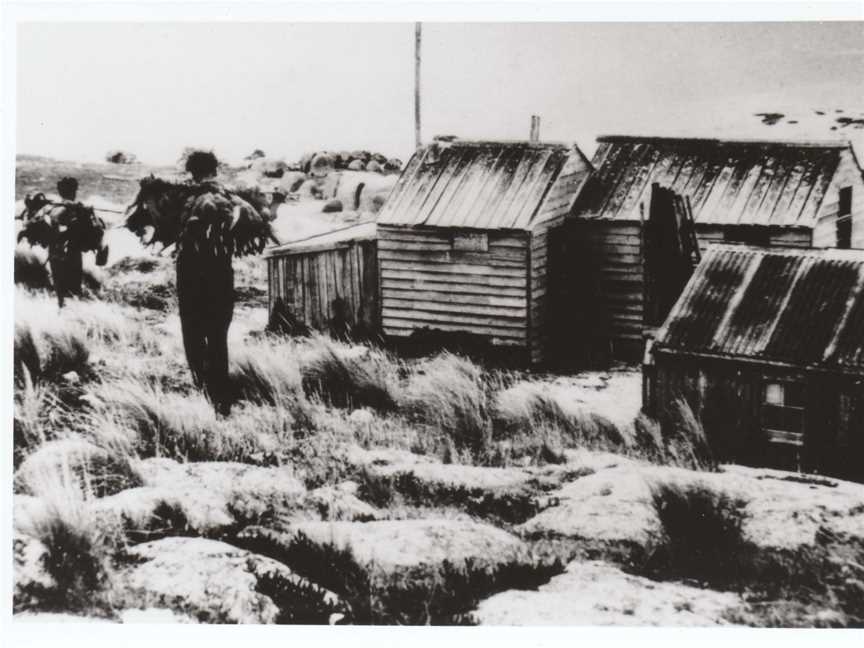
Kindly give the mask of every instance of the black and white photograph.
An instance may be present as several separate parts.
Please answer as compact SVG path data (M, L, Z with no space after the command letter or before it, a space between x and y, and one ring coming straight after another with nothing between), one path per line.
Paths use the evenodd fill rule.
M657 9L606 20L559 19L542 3L525 19L436 19L408 13L308 19L300 13L179 16L158 4L132 17L46 8L33 19L6 14L3 177L4 313L4 502L8 502L9 621L22 636L30 623L320 626L322 640L351 644L346 626L500 626L825 629L810 640L827 642L838 628L864 629L864 6L835 18L740 19L677 17ZM283 627L278 643L298 641Z

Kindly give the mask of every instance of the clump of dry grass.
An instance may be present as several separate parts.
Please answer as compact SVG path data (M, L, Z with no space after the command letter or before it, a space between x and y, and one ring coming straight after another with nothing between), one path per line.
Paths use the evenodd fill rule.
M127 448L119 447L108 448L100 447L80 436L74 435L60 439L47 441L34 450L21 464L15 475L15 488L17 492L41 497L47 494L41 490L45 484L44 475L66 471L80 483L81 490L91 493L97 497L110 495L125 489L142 485L142 479L133 463L136 458Z
M96 522L89 504L91 496L88 479L82 482L65 463L58 466L46 466L33 478L44 506L38 515L31 516L17 528L23 535L37 541L42 551L37 562L50 578L50 583L46 584L36 577L16 584L15 609L34 607L45 610L90 611L107 607L103 598L108 588L112 571L112 554L123 543L119 530Z
M382 411L390 411L396 409L396 390L398 383L398 365L390 356L380 350L362 346L350 347L321 336L315 336L304 343L301 350L300 361L304 390L330 404L339 407L370 407Z
M108 270L108 276L103 289L103 297L109 301L134 307L165 312L173 309L176 305L176 288L173 265L169 257L143 256L141 257L125 257L112 264Z
M22 384L24 368L34 381L54 381L67 372L74 371L84 378L88 376L89 363L94 356L122 353L128 356L130 349L149 356L161 352L158 338L140 322L115 305L94 301L72 300L60 311L51 298L17 290L15 302L16 307L14 361L16 382Z
M38 255L31 249L21 246L15 248L14 265L14 280L16 285L32 290L49 290L52 285L45 258Z
M33 383L28 370L24 369L19 386L15 391L14 396L13 436L14 464L17 468L25 455L49 439L49 433L46 418L50 410L59 406L59 401L53 391L46 385Z
M585 447L591 449L619 451L628 447L628 439L625 433L610 419L584 405L571 400L566 400L537 383L522 382L498 393L495 405L496 428L505 436L511 436L515 433L528 431L533 434L557 436L561 444L570 447Z
M489 414L489 384L481 368L464 358L448 353L443 353L417 364L408 378L399 408L414 420L437 428L453 440L457 450L467 449L479 455L491 440L491 424Z
M112 430L112 436L125 436L142 457L163 456L185 461L242 461L250 463L267 463L278 441L275 436L277 426L290 426L290 420L283 411L268 412L266 408L242 408L230 419L220 419L205 396L199 393L181 394L166 391L157 385L143 383L132 379L125 379L100 385L94 394L99 404L90 419L90 428L98 435L101 430Z
M701 423L695 416L686 400L680 398L673 401L667 409L662 412L659 421L640 413L633 423L635 447L635 454L655 463L670 465L697 470L717 470L717 464Z
M25 371L34 382L46 380L52 381L59 379L62 375L71 371L81 374L86 373L90 352L87 343L80 334L72 330L58 327L56 330L37 332L29 324L16 322L14 342L14 374L17 383L22 384L25 379Z
M231 382L238 397L254 403L285 406L291 406L304 399L302 376L298 357L289 348L265 341L245 345L232 354Z
M14 281L17 286L33 291L50 291L53 287L52 279L47 261L47 255L45 251L38 253L33 248L29 248L19 244L15 249L14 264ZM93 268L85 265L82 270L82 283L86 293L99 294L103 281L101 274Z
M748 557L742 533L747 501L703 483L654 482L650 487L652 502L661 524L664 538L663 547L654 554L655 569L680 575L728 585L746 580L742 573L743 563Z

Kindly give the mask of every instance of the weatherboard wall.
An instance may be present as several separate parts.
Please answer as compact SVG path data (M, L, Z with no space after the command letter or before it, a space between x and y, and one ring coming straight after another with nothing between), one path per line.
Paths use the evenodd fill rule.
M813 236L813 246L818 247L833 247L837 245L837 230L836 223L838 213L840 190L845 187L852 188L851 213L852 226L851 241L851 247L864 250L864 180L862 172L855 159L854 154L850 148L843 152L836 172L826 192L820 208Z
M380 267L383 332L389 337L406 339L419 330L435 330L450 333L471 333L486 339L491 344L502 347L525 348L528 341L528 274L529 236L527 232L507 230L482 232L488 237L488 251L464 251L454 249L453 236L469 232L456 228L396 227L378 225L378 258Z

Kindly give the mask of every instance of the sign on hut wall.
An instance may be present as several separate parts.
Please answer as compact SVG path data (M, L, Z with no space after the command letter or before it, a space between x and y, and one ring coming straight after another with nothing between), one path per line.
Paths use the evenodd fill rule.
M480 232L468 233L465 232L454 234L452 238L452 249L455 251L488 252L488 235L484 232Z

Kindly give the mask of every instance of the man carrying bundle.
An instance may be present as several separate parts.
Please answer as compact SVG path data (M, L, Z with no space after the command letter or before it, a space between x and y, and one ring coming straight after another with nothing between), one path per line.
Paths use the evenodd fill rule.
M26 208L24 214L25 224L18 236L19 241L26 238L32 244L40 245L47 248L52 281L60 309L64 306L66 297L81 295L83 278L83 251L95 251L97 265L104 265L107 260L108 247L102 243L106 224L95 215L94 209L76 201L78 182L74 177L64 177L58 181L57 186L60 202L48 201L42 193L25 199Z
M196 386L203 387L218 413L228 415L231 405L231 393L229 381L227 337L233 314L234 298L234 281L232 257L261 252L266 242L274 237L269 224L250 203L226 188L216 178L218 162L213 152L193 151L186 158L185 169L191 176L190 181L180 184L153 177L141 179L139 194L128 210L125 226L143 239L150 232L147 244L160 243L164 248L175 244L177 294L185 354Z

